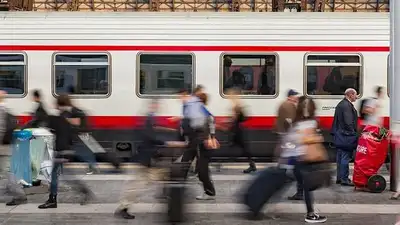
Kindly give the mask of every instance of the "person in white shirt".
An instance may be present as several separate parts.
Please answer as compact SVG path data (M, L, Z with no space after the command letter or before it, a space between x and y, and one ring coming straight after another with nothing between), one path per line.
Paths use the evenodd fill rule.
M384 89L382 86L378 86L375 90L376 97L367 100L363 108L363 113L365 113L365 118L363 122L364 126L368 125L381 126L383 125L383 120L381 114L380 115L382 104L382 100L384 97Z

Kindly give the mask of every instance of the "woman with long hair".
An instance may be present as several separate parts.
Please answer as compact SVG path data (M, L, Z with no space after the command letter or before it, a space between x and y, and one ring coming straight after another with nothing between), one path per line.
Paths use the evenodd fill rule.
M249 173L257 171L254 161L252 159L251 154L247 145L245 142L245 132L243 127L243 123L246 119L246 114L245 116L244 108L241 102L239 97L240 93L240 89L233 88L228 91L229 100L232 102L231 111L232 115L231 116L229 129L232 133L232 142L233 146L237 146L241 148L243 155L248 158L249 162L249 168L243 171L245 173Z
M296 178L297 182L297 194L304 194L304 199L307 209L307 214L305 220L308 223L321 223L326 222L327 218L319 215L314 212L312 194L306 187L308 185L304 181L303 172L308 170L313 163L309 163L301 160L301 157L305 155L306 151L307 145L315 143L320 143L324 140L321 136L317 135L318 123L315 118L316 105L314 101L304 96L299 98L298 105L296 111L296 116L292 127L289 131L287 135L287 140L295 144L296 147L289 153L290 157L295 157L296 161L294 169L294 174Z

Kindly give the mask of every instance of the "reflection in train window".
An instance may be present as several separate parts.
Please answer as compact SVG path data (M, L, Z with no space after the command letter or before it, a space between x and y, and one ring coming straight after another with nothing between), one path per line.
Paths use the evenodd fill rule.
M191 90L193 86L193 56L190 54L153 54L143 53L139 55L140 68L139 89L139 94L144 95L151 95L155 94L160 95L169 95L176 94L179 90L184 89Z
M58 95L65 93L76 95L108 95L110 91L108 83L110 79L109 71L110 60L108 54L82 54L73 53L71 54L64 53L55 55L54 68L54 86L55 94Z
M275 55L250 55L231 54L223 56L223 72L222 77L224 95L228 89L233 87L241 89L242 95L275 95L277 92L277 61Z
M21 54L0 54L0 89L5 91L11 95L24 95L25 91L25 65L26 67L25 55Z
M361 57L358 55L335 55L325 54L323 55L307 55L306 60L306 89L308 95L343 95L347 88L354 88L360 95L361 89L361 83L362 79L361 74L362 68Z

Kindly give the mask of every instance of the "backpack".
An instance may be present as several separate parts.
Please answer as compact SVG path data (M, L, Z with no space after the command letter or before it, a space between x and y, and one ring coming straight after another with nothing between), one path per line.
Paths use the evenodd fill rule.
M87 114L82 110L74 106L72 110L73 114L77 114L81 121L80 126L74 128L77 129L78 133L84 133L89 132L89 126Z
M13 140L13 133L16 128L17 130L18 125L18 121L17 117L12 114L8 112L6 112L5 122L6 128L6 129L3 136L2 144L7 145L11 144Z

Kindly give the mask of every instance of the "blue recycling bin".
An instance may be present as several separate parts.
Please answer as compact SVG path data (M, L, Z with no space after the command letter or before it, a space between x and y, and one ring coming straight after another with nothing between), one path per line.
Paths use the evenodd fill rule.
M17 180L18 181L23 181L22 183L25 185L32 186L32 171L31 160L30 147L32 136L32 132L29 130L14 130L13 135L14 141L12 146L11 167L11 171Z

